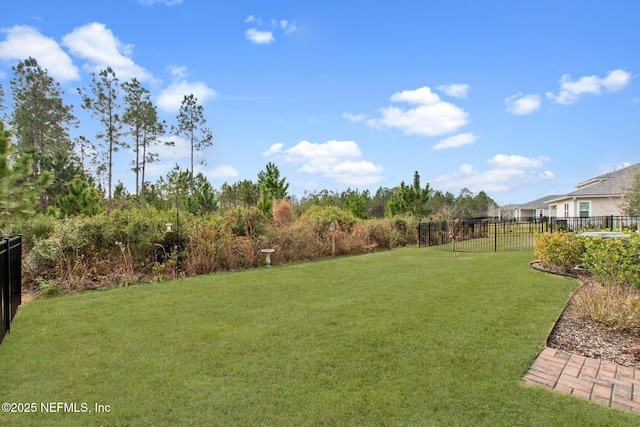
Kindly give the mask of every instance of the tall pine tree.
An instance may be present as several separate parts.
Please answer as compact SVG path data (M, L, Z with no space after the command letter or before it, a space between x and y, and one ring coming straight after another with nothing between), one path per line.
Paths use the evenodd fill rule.
M118 103L120 83L111 67L106 68L97 74L92 73L92 83L90 87L90 94L86 93L82 88L78 88L78 92L82 98L83 102L82 107L93 115L100 123L103 129L97 134L97 138L103 141L103 147L106 151L102 153L104 161L103 165L106 170L108 178L108 201L112 202L113 174L113 161L114 153L121 148L126 148L127 144L122 139L122 120L120 114L121 107Z
M35 58L29 58L13 66L14 76L10 83L14 104L11 116L11 124L16 141L17 155L30 153L33 158L33 176L35 180L44 172L50 172L53 176L53 185L49 187L47 192L41 195L40 202L45 205L55 204L59 195L66 193L65 183L81 172L79 161L74 151L74 145L69 136L69 126L76 126L77 121L72 112L72 107L65 105L62 98L63 92L58 84L38 63Z
M206 161L202 158L196 159L196 153L212 145L213 143L213 136L212 132L206 125L206 121L202 105L198 104L197 98L192 94L184 97L177 117L178 125L172 129L178 136L182 137L188 141L190 145L191 162L190 171L190 193L193 194L194 188L194 165L197 161L198 164L206 165Z

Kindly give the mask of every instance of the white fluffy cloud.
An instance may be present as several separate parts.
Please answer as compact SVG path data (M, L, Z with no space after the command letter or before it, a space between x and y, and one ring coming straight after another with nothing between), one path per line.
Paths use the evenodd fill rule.
M344 113L343 113L342 117L352 122L361 122L367 119L368 117L367 115L363 114L354 114L346 112Z
M318 174L326 178L332 179L338 183L346 185L370 185L381 181L383 168L369 161L361 160L362 152L355 141L340 141L332 140L325 143L312 143L308 141L302 141L295 146L284 151L285 161L291 163L303 163L298 170L299 173L312 174Z
M270 146L268 150L265 151L261 154L265 157L268 157L281 152L284 146L284 143L275 143Z
M506 192L524 184L554 179L553 173L548 170L540 170L549 159L545 157L531 158L515 155L507 155L499 154L486 161L492 169L480 171L468 164L461 165L457 171L451 174L447 174L437 177L434 181L437 187L446 190L455 191L466 188L474 192L482 191L493 192Z
M217 96L216 90L209 88L204 82L189 82L185 80L180 80L182 81L175 82L166 87L158 96L156 101L159 108L168 112L175 112L179 111L182 102L185 96L192 94L197 98L198 103L202 104L207 100Z
M226 179L235 178L239 176L239 174L236 169L232 166L228 165L220 165L209 171L201 171L207 178L216 179Z
M394 102L404 102L418 106L411 108L401 108L393 106L384 107L380 109L381 117L367 120L367 124L375 128L394 128L402 130L407 135L438 136L454 132L468 123L468 114L462 109L453 104L442 101L438 95L432 92L430 88L426 87L394 93L390 99Z
M28 26L17 25L10 28L5 28L0 31L6 35L6 39L0 43L0 59L8 61L22 61L29 57L35 58L40 66L48 71L48 74L55 79L62 82L78 80L80 78L78 69L73 63L70 57L65 53L54 39L46 37L41 34L35 29Z
M280 23L281 28L285 31L285 34L289 34L294 32L298 29L297 25L286 20L281 20Z
M175 135L164 137L159 138L160 144L156 147L152 150L158 153L161 159L172 159L189 158L191 153L190 150L190 143L185 139Z
M247 29L245 34L247 39L256 44L269 44L275 41L272 31L262 31L255 28Z
M69 49L71 54L87 61L83 68L91 72L97 72L111 66L119 80L126 81L134 77L143 82L148 81L153 81L153 76L149 71L135 63L132 58L133 46L124 44L102 23L94 22L77 28L63 37L62 44Z
M552 93L547 93L548 98L560 104L567 105L572 104L577 102L580 96L587 94L601 94L603 90L610 92L618 91L626 86L631 80L631 74L625 70L619 69L608 72L606 77L602 78L594 75L582 77L574 82L568 74L563 75L560 81L560 91L556 96Z
M547 156L540 156L537 158L532 158L516 155L511 155L497 154L486 162L490 165L499 168L541 168L546 162L550 160Z
M437 87L437 89L443 92L449 96L459 98L465 98L470 88L469 84L452 84L448 85L442 85Z
M449 148L454 148L470 144L476 141L477 137L472 133L462 133L447 138L442 140L431 148L434 150L439 150Z
M297 31L299 27L296 23L286 20L280 20L278 21L274 19L268 20L263 20L262 18L250 15L243 21L246 23L253 24L253 28L246 30L245 35L248 40L256 44L272 44L275 40L274 31L283 31L286 36Z
M507 106L507 111L513 114L518 115L526 115L531 114L540 109L541 103L541 97L536 94L532 94L524 95L521 93L517 94L505 99L505 103Z

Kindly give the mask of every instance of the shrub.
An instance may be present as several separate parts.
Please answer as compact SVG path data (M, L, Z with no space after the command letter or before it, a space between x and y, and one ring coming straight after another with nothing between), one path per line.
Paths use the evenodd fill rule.
M628 238L614 239L607 239L587 237L582 238L585 250L581 257L581 262L592 273L595 280L604 285L626 285L637 288L640 283L640 238L635 234L630 234Z
M593 284L577 294L574 299L574 303L577 311L583 316L587 317L610 328L620 330L640 330L640 295L637 290L626 286L604 286L597 284Z
M293 219L293 211L289 202L285 200L275 200L273 208L273 218L275 225L279 227L283 227L291 224Z
M376 244L380 248L391 249L393 244L396 239L396 231L389 220L378 220L374 221L369 221L369 237L372 243Z
M346 212L335 206L328 206L324 207L318 206L313 206L302 215L311 218L320 222L321 229L327 229L332 222L334 222L343 228L349 228L359 221L351 212Z
M536 235L534 247L534 253L538 260L544 263L562 268L568 271L580 263L582 254L584 251L584 241L572 233L567 233L559 232L557 233L544 233Z

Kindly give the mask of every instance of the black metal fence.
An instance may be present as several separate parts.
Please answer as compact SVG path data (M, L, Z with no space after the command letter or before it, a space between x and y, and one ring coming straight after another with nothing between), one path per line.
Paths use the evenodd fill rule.
M501 221L493 219L457 219L451 222L432 222L419 224L419 247L436 246L442 249L460 252L500 252L532 250L536 233L565 231L570 232L577 232L589 230L637 230L640 222L640 217L606 216L590 217L552 218L544 217L513 221Z
M1 297L0 336L0 344L10 328L11 323L21 302L21 273L22 251L22 239L20 235L15 237L3 237L0 242L0 288L2 293Z

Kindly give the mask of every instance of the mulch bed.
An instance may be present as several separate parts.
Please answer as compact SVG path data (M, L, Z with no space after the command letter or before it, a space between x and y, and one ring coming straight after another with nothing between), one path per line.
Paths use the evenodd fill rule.
M640 370L640 332L612 330L599 323L579 314L574 308L573 302L576 295L582 292L588 292L589 288L600 285L589 277L588 272L584 271L567 272L535 261L531 266L536 269L579 279L582 285L571 297L566 307L553 328L547 340L547 345L552 348L562 349L568 352L607 361Z

